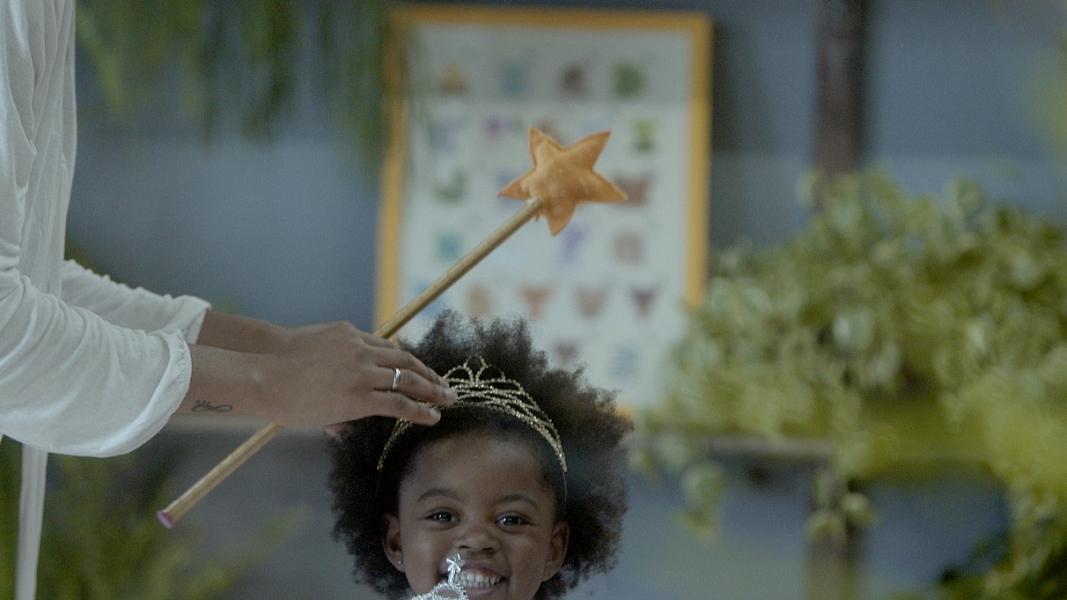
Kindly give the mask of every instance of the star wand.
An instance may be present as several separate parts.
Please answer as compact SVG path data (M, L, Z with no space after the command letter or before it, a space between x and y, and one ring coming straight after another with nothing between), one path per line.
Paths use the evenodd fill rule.
M606 131L590 135L565 148L550 136L532 127L529 131L529 147L533 168L506 186L498 195L527 201L526 205L452 266L445 273L374 332L378 337L389 338L534 216L546 216L552 236L558 234L569 222L578 204L582 202L615 202L625 200L627 195L592 168L606 145L610 132ZM269 423L254 434L163 510L157 512L158 519L169 529L196 504L282 430L284 426Z

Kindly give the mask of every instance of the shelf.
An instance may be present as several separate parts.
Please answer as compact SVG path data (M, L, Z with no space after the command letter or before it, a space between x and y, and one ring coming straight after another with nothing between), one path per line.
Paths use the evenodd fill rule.
M220 433L225 434L244 434L251 435L266 425L264 420L251 417L227 415L212 415L186 414L174 414L162 431L171 433L186 434ZM287 427L277 435L282 436L292 436L309 437L326 435L322 428L312 427Z

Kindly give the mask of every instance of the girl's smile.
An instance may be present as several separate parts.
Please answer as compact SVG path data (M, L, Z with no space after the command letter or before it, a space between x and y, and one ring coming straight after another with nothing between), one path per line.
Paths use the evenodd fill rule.
M398 515L386 515L384 543L388 559L405 574L415 594L423 594L448 577L446 558L459 554L464 563L457 579L471 599L531 600L543 581L553 577L561 566L566 552L569 530L566 524L555 520L554 493L547 482L543 468L525 439L508 440L482 435L466 434L437 441L419 451L410 473L400 482Z

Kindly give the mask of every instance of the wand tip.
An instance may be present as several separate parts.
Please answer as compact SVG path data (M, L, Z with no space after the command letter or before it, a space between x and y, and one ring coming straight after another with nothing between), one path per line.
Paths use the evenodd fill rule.
M174 520L167 514L165 510L160 510L156 512L157 519L168 529L173 529L175 524Z
M582 202L618 202L626 199L626 194L614 184L592 169L607 142L610 130L589 135L568 147L564 147L548 135L532 127L529 130L529 145L533 167L530 171L508 184L498 195L520 199L540 198L544 205L538 215L547 217L552 235L558 234L569 222L578 204Z

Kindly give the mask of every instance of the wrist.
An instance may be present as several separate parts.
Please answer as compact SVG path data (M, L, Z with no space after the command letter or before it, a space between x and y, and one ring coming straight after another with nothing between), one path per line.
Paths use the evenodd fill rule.
M281 359L275 354L270 353L247 354L249 390L251 395L247 400L249 405L247 414L275 422L277 409L284 405L282 390L283 377L281 373L284 366Z
M196 344L249 353L266 353L277 352L289 339L291 334L289 329L260 319L208 310Z
M276 379L273 375L277 370L274 364L278 359L270 354L240 352L202 345L189 345L192 365L189 389L177 412L222 413L263 418L269 418L278 404Z

